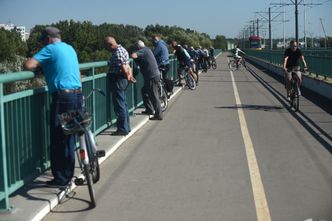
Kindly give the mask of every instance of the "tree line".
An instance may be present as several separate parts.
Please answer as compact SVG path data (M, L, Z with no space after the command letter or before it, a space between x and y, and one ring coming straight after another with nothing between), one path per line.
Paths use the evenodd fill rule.
M173 40L180 42L180 44L196 47L200 46L205 47L226 48L226 38L223 36L218 36L212 40L208 34L198 32L194 30L181 28L176 26L149 25L144 29L137 26L129 25L104 23L99 25L94 25L91 21L78 22L71 20L65 20L49 25L59 28L61 32L62 41L72 45L77 52L80 63L104 60L109 59L110 55L104 48L104 37L108 35L114 36L120 44L126 48L130 52L135 50L135 44L139 39L144 41L148 46L152 46L150 40L152 35L159 35L162 39L168 43ZM14 61L18 56L31 57L44 46L37 40L46 25L36 25L31 31L29 39L25 42L21 40L19 35L14 31L6 31L0 28L0 63Z

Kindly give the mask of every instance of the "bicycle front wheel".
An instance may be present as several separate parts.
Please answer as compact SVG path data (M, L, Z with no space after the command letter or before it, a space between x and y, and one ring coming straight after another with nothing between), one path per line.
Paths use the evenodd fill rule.
M96 155L96 147L94 138L92 133L89 129L86 134L87 154L88 152L89 164L90 172L93 182L94 183L98 182L100 178L100 168L98 158Z
M196 83L192 76L188 73L186 73L186 75L185 79L187 87L191 90L195 90L196 88Z
M296 112L297 111L299 110L299 97L298 88L296 84L294 87L294 93L293 106Z
M229 68L233 71L237 70L237 68L238 68L235 60L231 60L229 63Z
M91 169L89 164L86 165L84 165L84 169L85 177L87 184L90 197L91 201L91 205L92 207L96 207L95 190L94 192L93 183L92 177L90 171L91 173Z

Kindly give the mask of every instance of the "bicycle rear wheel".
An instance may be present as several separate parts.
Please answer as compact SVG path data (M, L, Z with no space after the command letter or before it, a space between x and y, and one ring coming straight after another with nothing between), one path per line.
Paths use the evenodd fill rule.
M89 160L89 164L90 172L93 182L94 183L98 182L100 178L100 168L98 158L96 155L96 147L92 132L89 130L88 130L85 137L86 138L87 150Z
M213 61L212 64L212 68L215 70L217 68L217 64L216 61Z
M195 90L196 88L196 83L192 76L188 73L186 73L185 79L187 87L191 90Z

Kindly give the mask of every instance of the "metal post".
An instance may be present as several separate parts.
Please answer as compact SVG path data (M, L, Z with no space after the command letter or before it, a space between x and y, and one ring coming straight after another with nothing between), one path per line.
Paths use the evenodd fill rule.
M1 132L0 130L1 142L1 150L0 150L2 154L2 166L1 164L3 176L1 179L3 180L4 194L4 198L1 202L0 207L0 211L5 212L11 211L11 207L9 205L9 194L8 183L7 164L7 159L5 133L5 124L4 111L3 92L3 83L0 83L0 126Z
M306 7L305 0L303 0L304 10L304 40L305 48L307 48L307 44L306 29Z

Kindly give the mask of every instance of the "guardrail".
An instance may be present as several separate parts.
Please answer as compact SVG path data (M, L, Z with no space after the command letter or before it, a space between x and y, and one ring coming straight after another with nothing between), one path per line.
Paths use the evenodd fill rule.
M311 51L304 51L305 60L306 60L309 70L308 70L310 74L315 74L318 78L318 75L322 76L326 79L327 77L332 78L332 55L330 51L313 51L309 50ZM251 50L246 50L246 55L249 56L255 57L275 65L282 66L283 64L284 55L284 51L278 50L270 50L272 51L266 50L257 51Z
M49 122L50 101L51 97L47 92L47 87L35 89L31 89L7 95L4 94L4 84L11 82L31 79L35 77L34 72L18 72L14 73L0 74L0 161L0 211L10 211L9 195L48 169L50 165L49 152L50 139ZM93 117L93 121L92 130L96 135L116 122L116 117L112 105L109 84L106 77L106 73L100 70L104 69L108 66L106 61L80 64L80 70L88 75L83 78L82 88L85 95L93 88L99 88L106 92L107 96L93 95L86 105ZM143 85L143 79L142 74L137 74L137 84L131 84L126 91L129 110L131 115L135 109L143 104L141 93L141 89ZM170 69L167 75L175 81L178 81L177 70L177 60L171 55ZM133 68L133 62L131 59L131 65Z

